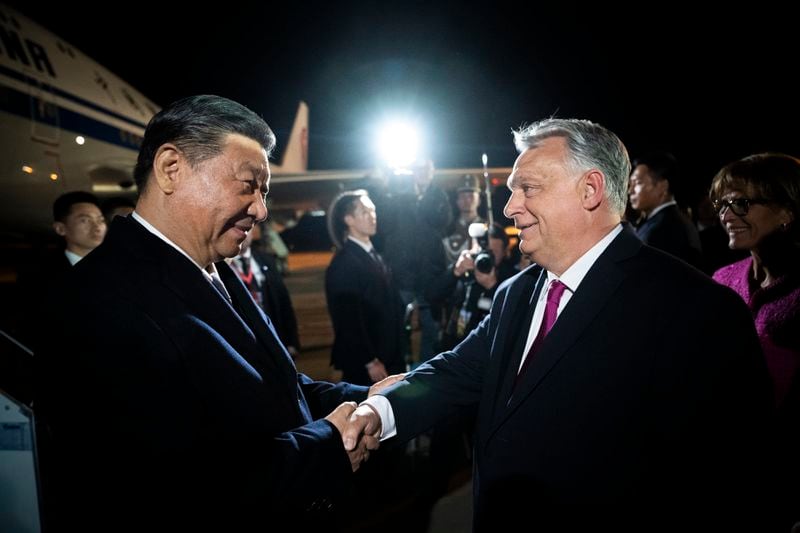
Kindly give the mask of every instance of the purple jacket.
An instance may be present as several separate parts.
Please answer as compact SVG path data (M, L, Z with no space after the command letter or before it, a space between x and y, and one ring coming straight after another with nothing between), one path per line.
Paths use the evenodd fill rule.
M776 406L781 406L792 388L800 383L798 372L800 368L800 278L794 273L781 277L769 287L763 288L752 282L752 256L748 258L719 269L713 276L714 280L731 288L741 296L751 310L766 360L775 388Z

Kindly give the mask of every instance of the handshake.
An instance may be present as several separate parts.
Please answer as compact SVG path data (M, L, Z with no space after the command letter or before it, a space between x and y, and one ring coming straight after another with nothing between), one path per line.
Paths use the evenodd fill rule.
M368 460L370 451L378 449L380 443L381 421L376 411L368 405L359 406L354 402L344 402L331 412L325 419L332 423L342 436L344 446L350 460L351 467L354 472L360 467L361 463ZM403 379L406 374L398 374L387 377L371 386L368 393L368 397Z

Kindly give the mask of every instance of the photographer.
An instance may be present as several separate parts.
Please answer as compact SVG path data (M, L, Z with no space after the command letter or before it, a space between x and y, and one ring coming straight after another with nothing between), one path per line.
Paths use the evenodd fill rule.
M488 240L486 226L474 225L469 230L475 244L472 249L463 251L454 265L453 274L458 280L453 297L453 307L444 331L442 350L450 350L463 340L480 322L488 314L496 287L515 273L513 265L508 256L508 238L502 226L495 224L488 231Z

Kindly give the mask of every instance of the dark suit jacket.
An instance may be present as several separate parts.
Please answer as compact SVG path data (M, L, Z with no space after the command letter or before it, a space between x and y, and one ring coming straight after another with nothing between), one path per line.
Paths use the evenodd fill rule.
M313 510L327 508L330 495L346 492L351 469L338 432L331 423L321 419L343 400L365 398L366 388L312 381L297 371L266 316L258 308L233 271L223 261L216 265L233 301L233 307L216 291L192 262L130 218L117 217L105 242L74 268L64 294L56 303L58 320L52 320L48 346L41 356L41 388L37 408L51 428L54 451L53 492L48 501L56 505L60 521L83 530L245 530L264 528L284 515L301 522Z
M404 371L401 340L403 333L403 306L398 292L392 281L391 273L382 271L377 262L362 248L348 239L332 260L326 272L326 297L335 335L331 356L332 364L343 371L343 378L352 382L366 384L370 383L365 365L376 357L383 362L390 374Z
M261 306L270 319L280 340L287 346L293 346L299 351L301 347L299 338L297 321L290 295L281 275L276 269L274 260L268 255L254 250L252 256L264 277L262 284L258 287L255 277L252 282L261 293Z
M670 205L646 220L636 230L637 234L644 243L664 251L698 268L703 268L701 243L698 231L690 219L680 211L677 205Z
M489 316L454 351L440 354L385 393L392 405L400 440L425 430L464 405L479 404L476 432L474 482L476 530L492 530L507 520L545 521L546 516L564 527L580 515L560 512L564 505L600 504L599 513L618 512L614 524L652 508L656 525L674 518L691 506L720 500L731 504L761 488L750 483L770 408L769 381L751 318L737 296L678 260L642 244L627 227L596 261L557 320L511 399L511 389L545 272L535 264L499 287ZM735 507L719 519L738 517ZM595 513L587 525L597 525Z
M73 268L62 247L57 250L52 250L37 258L35 262L20 271L16 286L16 299L19 305L17 316L20 325L16 330L19 340L29 348L35 351L42 337L43 315L43 306L51 297L52 293L60 288Z
M296 316L289 292L280 273L275 266L269 267L267 262L266 255L254 252L257 261L260 265L266 279L266 284L262 289L266 292L262 304L265 311L272 319L279 337L286 345L295 347L299 351L301 347Z
M41 340L47 336L48 324L46 320L46 304L52 292L58 289L72 268L62 248L55 251L49 251L21 269L8 301L4 299L4 304L8 306L8 316L7 333L25 347L20 349L15 343L8 342L8 348L0 347L0 387L20 401L28 405L32 403L34 392L34 361L29 352L38 350Z

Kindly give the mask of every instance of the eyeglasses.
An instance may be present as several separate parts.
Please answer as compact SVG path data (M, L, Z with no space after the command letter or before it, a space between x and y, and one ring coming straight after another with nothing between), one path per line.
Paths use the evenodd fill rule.
M731 199L732 200L717 199L712 202L715 210L720 216L725 208L729 208L736 216L746 216L751 205L758 204L765 204L770 202L770 200L763 198L746 198L743 197Z

